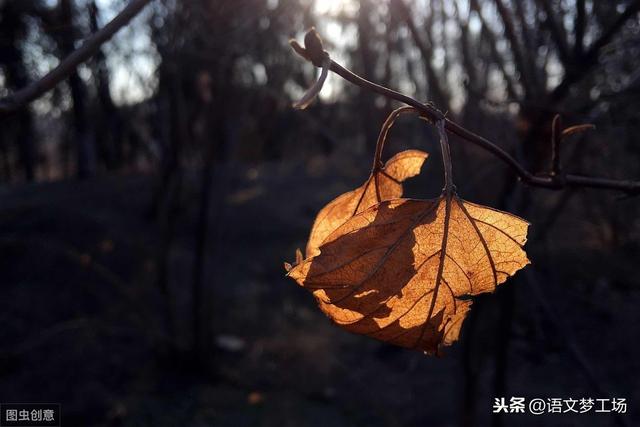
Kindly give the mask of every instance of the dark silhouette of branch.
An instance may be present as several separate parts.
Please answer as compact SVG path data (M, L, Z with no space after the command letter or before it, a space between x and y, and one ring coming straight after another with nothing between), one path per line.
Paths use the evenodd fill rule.
M532 186L554 189L560 189L568 187L583 187L619 190L631 195L640 194L640 181L620 180L568 174L559 176L549 175L540 176L532 174L511 155L494 143L483 137L474 133L449 119L431 103L423 103L413 98L362 78L329 58L329 54L324 49L320 38L313 28L305 35L305 47L300 46L294 39L290 42L292 47L298 54L319 68L329 60L329 69L351 83L386 97L414 107L422 116L434 123L444 120L446 130L451 133L490 152L511 168L517 174L521 181Z
M151 0L132 0L120 13L101 29L88 38L81 46L70 54L52 70L38 80L0 100L0 116L15 112L52 89L59 83L69 77L79 65L95 54L99 48L143 9Z
M607 45L629 19L638 13L640 9L640 0L635 0L627 6L627 7L616 19L588 49L583 55L578 65L574 67L569 68L560 84L552 91L549 98L550 102L555 103L562 99L568 92L572 85L582 80L597 63L599 54L602 48Z
M569 64L564 63L565 71L563 78L559 84L545 96L542 101L547 105L547 110L557 107L566 97L574 86L579 83L589 75L593 68L597 66L600 53L605 46L616 36L627 21L637 14L640 9L640 0L633 0L622 13L618 14L613 23L603 31L599 38L595 40L581 56L574 58L574 62ZM530 132L524 140L524 146L530 146L537 137L536 133L544 124L547 119L544 113L538 115L531 120Z
M554 175L560 175L561 173L560 145L561 139L561 122L560 115L556 114L553 119L552 124L551 146L552 150L551 157L551 173Z

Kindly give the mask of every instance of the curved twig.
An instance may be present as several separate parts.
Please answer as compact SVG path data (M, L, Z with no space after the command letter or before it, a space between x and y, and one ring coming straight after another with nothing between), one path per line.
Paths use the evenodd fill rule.
M376 145L373 164L371 173L374 174L383 167L382 159L382 152L384 148L389 131L394 124L398 116L405 113L411 113L413 112L418 113L415 108L408 106L403 106L391 112L383 124L377 140Z
M434 123L443 120L447 131L490 152L511 168L518 176L521 181L532 186L558 190L568 187L572 188L579 187L619 190L631 195L640 195L640 181L622 180L567 174L560 179L551 175L539 176L530 172L506 151L487 139L474 133L446 117L443 113L430 103L422 103L413 98L367 80L352 72L329 58L330 65L329 70L355 85L411 106L415 108L420 114ZM305 48L292 41L295 52L302 57L320 67L329 55L322 47L321 40L313 28L305 35ZM313 40L312 44L307 44L307 40Z

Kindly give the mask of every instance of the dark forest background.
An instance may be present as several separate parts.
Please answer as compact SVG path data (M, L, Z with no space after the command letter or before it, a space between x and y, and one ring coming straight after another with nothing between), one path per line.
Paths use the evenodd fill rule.
M562 144L563 168L574 174L640 180L640 0L154 0L125 28L51 91L19 111L0 116L0 402L61 402L64 425L103 426L631 426L640 424L640 313L640 204L638 198L611 190L572 188L556 191L525 186L500 160L459 138L451 137L454 174L460 197L516 213L532 223L527 248L532 264L493 294L477 298L459 341L439 359L349 334L332 325L315 306L312 296L284 276L283 261L292 261L296 247L304 247L315 214L330 199L365 181L380 124L397 104L330 76L320 97L304 112L290 107L314 81L317 70L294 54L287 43L315 25L334 59L366 78L435 105L455 121L498 144L536 174L550 172L551 120L559 112L564 127L591 122L597 129L568 137ZM127 4L118 0L0 0L0 98L32 83L69 54ZM627 398L628 413L532 416L491 414L494 397ZM421 120L402 118L392 131L388 154L411 146L431 152L422 176L411 181L406 192L411 197L435 197L443 184L436 137Z

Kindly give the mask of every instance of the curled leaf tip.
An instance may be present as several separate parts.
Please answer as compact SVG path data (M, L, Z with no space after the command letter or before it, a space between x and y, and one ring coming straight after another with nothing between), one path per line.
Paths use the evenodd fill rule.
M316 82L307 90L301 99L293 104L293 107L296 109L302 110L308 107L311 103L319 94L325 82L328 75L330 60L328 56L327 56L322 64L322 68L320 76Z

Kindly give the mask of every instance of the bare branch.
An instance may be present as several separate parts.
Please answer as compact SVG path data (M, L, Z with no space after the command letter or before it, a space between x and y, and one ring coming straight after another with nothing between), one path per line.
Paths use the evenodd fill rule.
M294 103L293 106L296 109L302 110L306 109L317 96L320 92L328 75L329 63L328 55L321 68L321 73L318 79L307 91L300 100Z
M568 92L572 85L583 79L593 67L597 64L598 56L602 48L607 45L629 19L636 15L640 9L640 0L634 0L627 7L616 19L589 48L582 57L578 67L573 67L568 70L560 84L553 90L549 97L550 102L554 103L562 99Z
M432 105L422 103L413 98L367 80L355 74L334 61L330 59L330 70L350 82L360 87L414 107L421 115L434 123L443 120L447 131L490 152L514 170L522 182L534 186L553 189L561 189L567 187L584 187L619 190L631 195L640 194L640 181L619 180L566 174L561 181L551 176L536 176L527 170L507 152L494 143L481 136L476 134L447 118L442 112ZM327 53L321 47L315 46L303 48L299 46L295 49L301 56L310 60L317 66L321 66L322 61Z
M132 0L116 17L85 41L82 45L63 60L52 70L38 80L4 98L0 99L0 116L9 114L18 110L41 96L50 90L73 73L77 66L87 60L98 51L100 47L142 10L151 0Z

